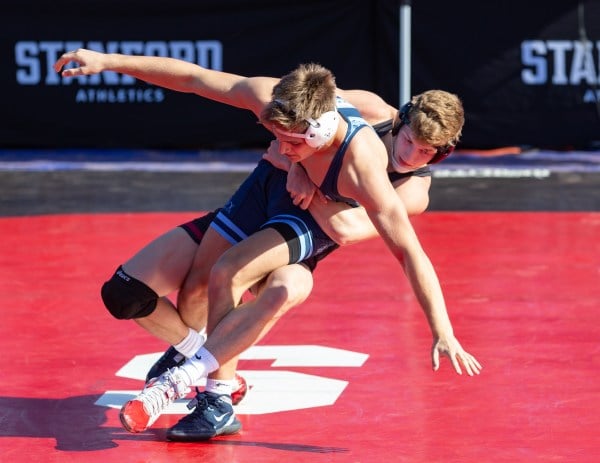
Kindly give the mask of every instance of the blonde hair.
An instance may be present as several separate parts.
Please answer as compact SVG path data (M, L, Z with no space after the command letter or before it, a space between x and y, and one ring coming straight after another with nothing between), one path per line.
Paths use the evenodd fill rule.
M260 115L260 122L266 125L275 125L282 129L287 131L304 132L308 127L307 119L317 119L325 112L335 110L336 105L335 101L336 89L335 78L331 71L316 63L300 64L295 70L280 79L273 89L271 101L263 109Z
M451 145L455 147L461 136L464 123L464 109L461 101L457 95L441 90L430 90L412 97L411 102L412 106L409 110L407 115L410 127L415 137L421 141L436 147Z

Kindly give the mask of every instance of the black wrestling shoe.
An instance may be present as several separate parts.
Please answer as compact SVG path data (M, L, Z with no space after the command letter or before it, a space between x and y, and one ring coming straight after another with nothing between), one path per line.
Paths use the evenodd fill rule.
M171 345L162 356L155 362L147 373L145 382L149 383L151 379L157 378L167 371L173 368L178 367L184 363L186 359L186 357L180 353Z
M240 431L242 426L240 421L236 418L230 396L225 394L221 395L208 392L198 392L195 399L188 404L188 408L196 407L192 412L184 417L174 426L167 430L166 437L172 441L205 441L217 436L234 434Z

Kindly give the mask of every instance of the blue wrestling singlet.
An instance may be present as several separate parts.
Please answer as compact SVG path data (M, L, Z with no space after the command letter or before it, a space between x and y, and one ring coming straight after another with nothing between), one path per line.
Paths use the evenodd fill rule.
M230 200L218 213L211 225L217 232L233 245L241 241L253 233L265 227L272 227L281 233L288 243L290 250L290 263L304 262L312 268L316 265L316 260L313 265L306 260L314 259L319 260L338 247L323 231L309 212L294 205L286 187L287 172L277 169L265 160L261 160L255 169L234 194ZM345 202L354 207L358 205L355 200L341 196L337 189L337 181L345 153L351 141L358 131L365 127L372 128L362 117L357 109L344 100L338 97L336 101L337 110L347 123L348 128L342 143L336 152L320 188L323 193L331 200Z
M359 130L365 127L372 128L362 117L359 111L353 106L338 96L336 103L338 112L348 124L348 129L341 145L335 154L326 174L319 188L328 199L339 202L344 202L356 208L358 204L354 199L345 197L339 194L337 187L337 183L339 174L348 145Z
M368 127L374 130L380 138L386 135L391 129L392 125L390 120L380 124L378 128L371 127L362 117L359 111L353 106L338 96L336 104L340 114L347 122L349 127L344 140L342 144L336 153L326 174L319 188L326 197L331 200L340 202L344 202L351 206L355 207L359 206L356 200L341 195L338 190L337 186L339 174L341 169L347 146L358 131L364 127ZM425 166L411 172L399 173L393 171L388 173L388 177L392 183L397 180L413 176L431 176L431 170L429 166Z
M218 213L210 226L233 245L241 241L255 232L267 227L274 228L284 236L290 248L290 263L304 262L312 269L317 262L305 262L309 259L323 257L338 246L320 227L309 212L294 205L289 193L286 188L287 172L276 168L267 161L261 160L251 174L246 179L228 202Z

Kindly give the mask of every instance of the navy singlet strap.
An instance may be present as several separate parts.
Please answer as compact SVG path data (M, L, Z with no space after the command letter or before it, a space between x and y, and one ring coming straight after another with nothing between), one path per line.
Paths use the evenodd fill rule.
M364 127L370 127L362 117L357 109L345 101L338 97L336 102L338 111L348 124L348 128L343 141L337 151L325 176L320 186L322 193L332 200L343 202L355 207L359 205L354 199L345 197L339 194L337 187L337 182L345 154L349 144L358 131Z

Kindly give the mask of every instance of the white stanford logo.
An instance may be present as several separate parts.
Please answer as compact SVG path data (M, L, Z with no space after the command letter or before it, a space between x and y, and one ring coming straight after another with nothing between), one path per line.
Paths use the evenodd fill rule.
M244 370L239 372L247 380L250 390L242 402L235 407L237 414L263 414L333 405L347 386L348 381L279 369L275 370ZM326 367L328 374L332 372L331 368L340 367L361 367L367 359L369 355L345 350L315 345L281 345L277 346L253 346L239 357L244 360L266 360L273 359L271 366L279 368L300 367ZM146 374L151 366L163 353L138 355L116 372L116 376L140 380L140 390ZM120 409L125 402L135 397L141 391L121 390L119 391L106 391L95 404L101 406ZM166 410L166 414L185 414L190 412L186 406L190 398L177 401ZM196 386L205 385L203 381Z

